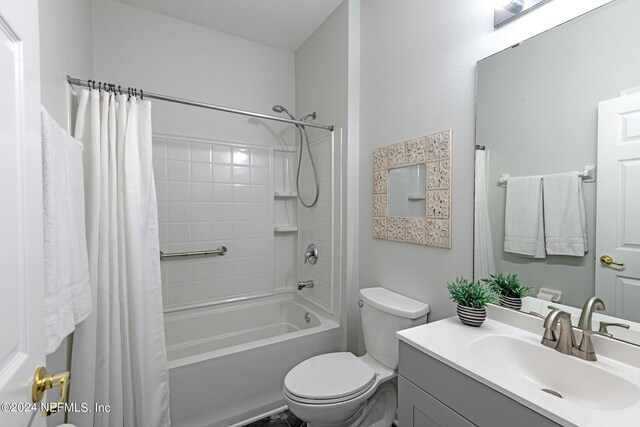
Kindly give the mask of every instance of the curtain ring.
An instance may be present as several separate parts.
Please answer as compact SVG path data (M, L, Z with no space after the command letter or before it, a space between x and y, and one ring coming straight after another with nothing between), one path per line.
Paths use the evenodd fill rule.
M143 91L141 88L140 93L140 99L143 100Z
M95 80L92 80L92 87L95 91L96 88L95 87Z
M91 90L91 84L92 80L88 80L87 83L88 89Z
M118 85L118 90L120 95L122 95L121 85Z

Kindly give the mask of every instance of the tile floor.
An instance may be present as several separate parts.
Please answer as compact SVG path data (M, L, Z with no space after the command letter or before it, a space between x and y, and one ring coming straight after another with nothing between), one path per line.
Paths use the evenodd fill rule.
M255 421L243 427L305 427L307 426L305 422L301 420L288 410L284 410L286 411ZM396 421L389 427L397 427Z
M244 427L306 427L306 423L301 420L288 410L283 411L285 412L278 413L251 423Z

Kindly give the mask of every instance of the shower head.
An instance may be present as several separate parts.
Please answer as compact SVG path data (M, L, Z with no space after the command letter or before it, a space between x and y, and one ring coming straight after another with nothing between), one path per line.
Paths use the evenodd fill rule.
M295 117L284 107L280 105L274 105L272 108L274 112L279 113L285 112L285 113L289 115L292 120L295 120Z

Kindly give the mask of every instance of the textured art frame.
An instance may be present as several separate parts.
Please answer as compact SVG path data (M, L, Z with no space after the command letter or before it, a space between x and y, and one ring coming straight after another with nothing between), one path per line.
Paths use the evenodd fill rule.
M373 150L372 221L372 237L378 239L396 241L451 249L451 169L452 129L443 131L406 141L378 148ZM426 210L426 217L394 217L388 215L389 185L389 173L390 169L412 166L424 163L426 172L426 192L425 196Z

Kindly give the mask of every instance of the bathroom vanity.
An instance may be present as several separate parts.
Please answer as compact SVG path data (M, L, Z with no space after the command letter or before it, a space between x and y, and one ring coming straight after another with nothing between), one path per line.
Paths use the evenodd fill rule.
M400 351L398 390L398 421L401 426L553 426L636 426L640 415L640 347L598 336L592 337L598 361L589 361L565 354L540 344L544 329L542 319L492 305L488 310L489 317L480 328L463 326L457 317L442 320L398 332ZM574 329L576 342L580 342L581 332Z
M444 426L448 427L485 426L500 426L511 425L511 421L518 420L517 424L525 426L557 426L558 424L523 405L404 342L400 342L400 365L398 383L399 402L398 413L400 425L413 427Z

